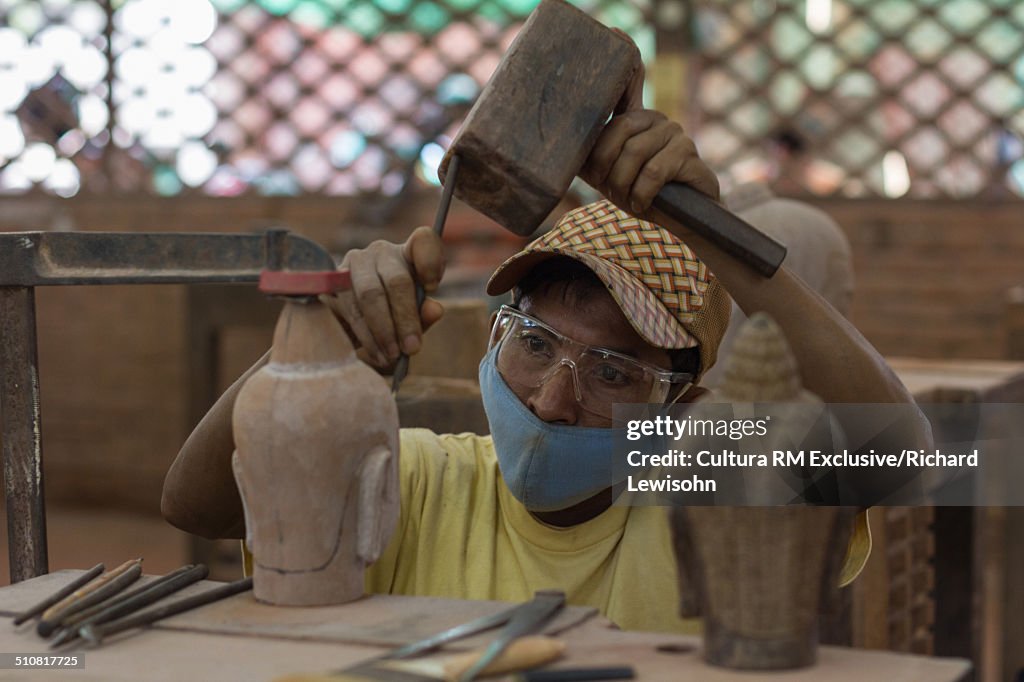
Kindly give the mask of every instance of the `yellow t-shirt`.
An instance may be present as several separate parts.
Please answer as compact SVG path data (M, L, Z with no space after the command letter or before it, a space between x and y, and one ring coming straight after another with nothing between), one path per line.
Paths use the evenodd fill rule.
M565 590L570 604L592 606L624 629L697 633L701 627L699 619L680 619L676 565L666 508L614 506L592 520L569 528L555 528L537 521L512 495L501 477L491 438L472 434L438 435L426 429L403 429L401 433L401 514L398 528L386 552L367 573L367 587L370 592L459 598L522 601L530 599L534 591L550 587ZM865 523L859 522L848 552L842 576L844 583L852 580L863 565L871 548Z
M701 620L680 618L676 567L666 508L614 506L590 521L568 528L555 528L539 522L514 498L501 477L491 438L473 434L439 435L425 429L402 429L400 461L401 511L398 527L382 557L366 573L367 592L472 599L526 601L539 589L554 588L565 590L570 604L594 607L623 629L699 633ZM862 568L871 548L863 513L850 543L842 574L842 585L851 581Z

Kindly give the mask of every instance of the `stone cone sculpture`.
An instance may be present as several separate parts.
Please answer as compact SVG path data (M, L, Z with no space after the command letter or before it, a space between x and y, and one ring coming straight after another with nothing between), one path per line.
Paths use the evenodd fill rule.
M799 668L815 663L820 608L837 597L839 574L857 510L840 507L783 506L771 507L728 507L695 506L672 508L671 519L679 575L682 616L704 618L704 657L709 663L733 669L764 670ZM711 399L717 402L750 403L815 401L819 399L803 389L794 357L779 327L765 314L754 315L739 333L720 392ZM784 429L787 425L773 417L772 430Z
M244 505L247 543L254 557L254 593L258 600L279 605L327 605L352 601L363 595L365 568L380 556L395 529L399 513L398 474L398 418L396 406L385 380L356 357L350 340L327 307L315 299L288 299L277 323L269 363L247 380L236 401L233 418L236 447L232 465Z

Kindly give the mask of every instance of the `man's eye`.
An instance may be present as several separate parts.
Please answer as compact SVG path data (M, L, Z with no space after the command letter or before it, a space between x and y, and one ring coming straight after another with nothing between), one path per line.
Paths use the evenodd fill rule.
M631 384L633 380L629 373L622 368L610 363L601 363L595 367L595 373L598 379L605 383L623 386L627 386Z
M541 355L550 353L551 345L548 340L536 334L525 332L520 337L521 344L525 350L533 354Z

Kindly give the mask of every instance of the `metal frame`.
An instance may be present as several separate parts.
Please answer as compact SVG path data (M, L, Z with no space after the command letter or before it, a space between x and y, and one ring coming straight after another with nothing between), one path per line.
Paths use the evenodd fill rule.
M34 288L47 285L174 284L221 282L256 283L262 270L333 271L336 263L328 252L313 242L278 229L262 234L132 233L59 233L25 232L0 234L0 433L7 512L10 577L12 583L48 573L41 433L41 419Z

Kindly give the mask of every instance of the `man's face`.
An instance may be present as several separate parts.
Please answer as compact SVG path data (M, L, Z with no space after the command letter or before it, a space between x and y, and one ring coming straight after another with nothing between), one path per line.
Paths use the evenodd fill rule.
M613 350L665 369L670 369L671 363L668 351L650 346L631 326L608 292L604 289L590 297L582 304L571 297L563 298L559 289L535 294L523 300L520 307L523 312L540 320L566 336L581 343ZM562 367L546 382L536 389L518 388L514 376L506 377L517 396L537 417L549 423L606 428L611 427L612 420L584 410L576 399L570 367Z

